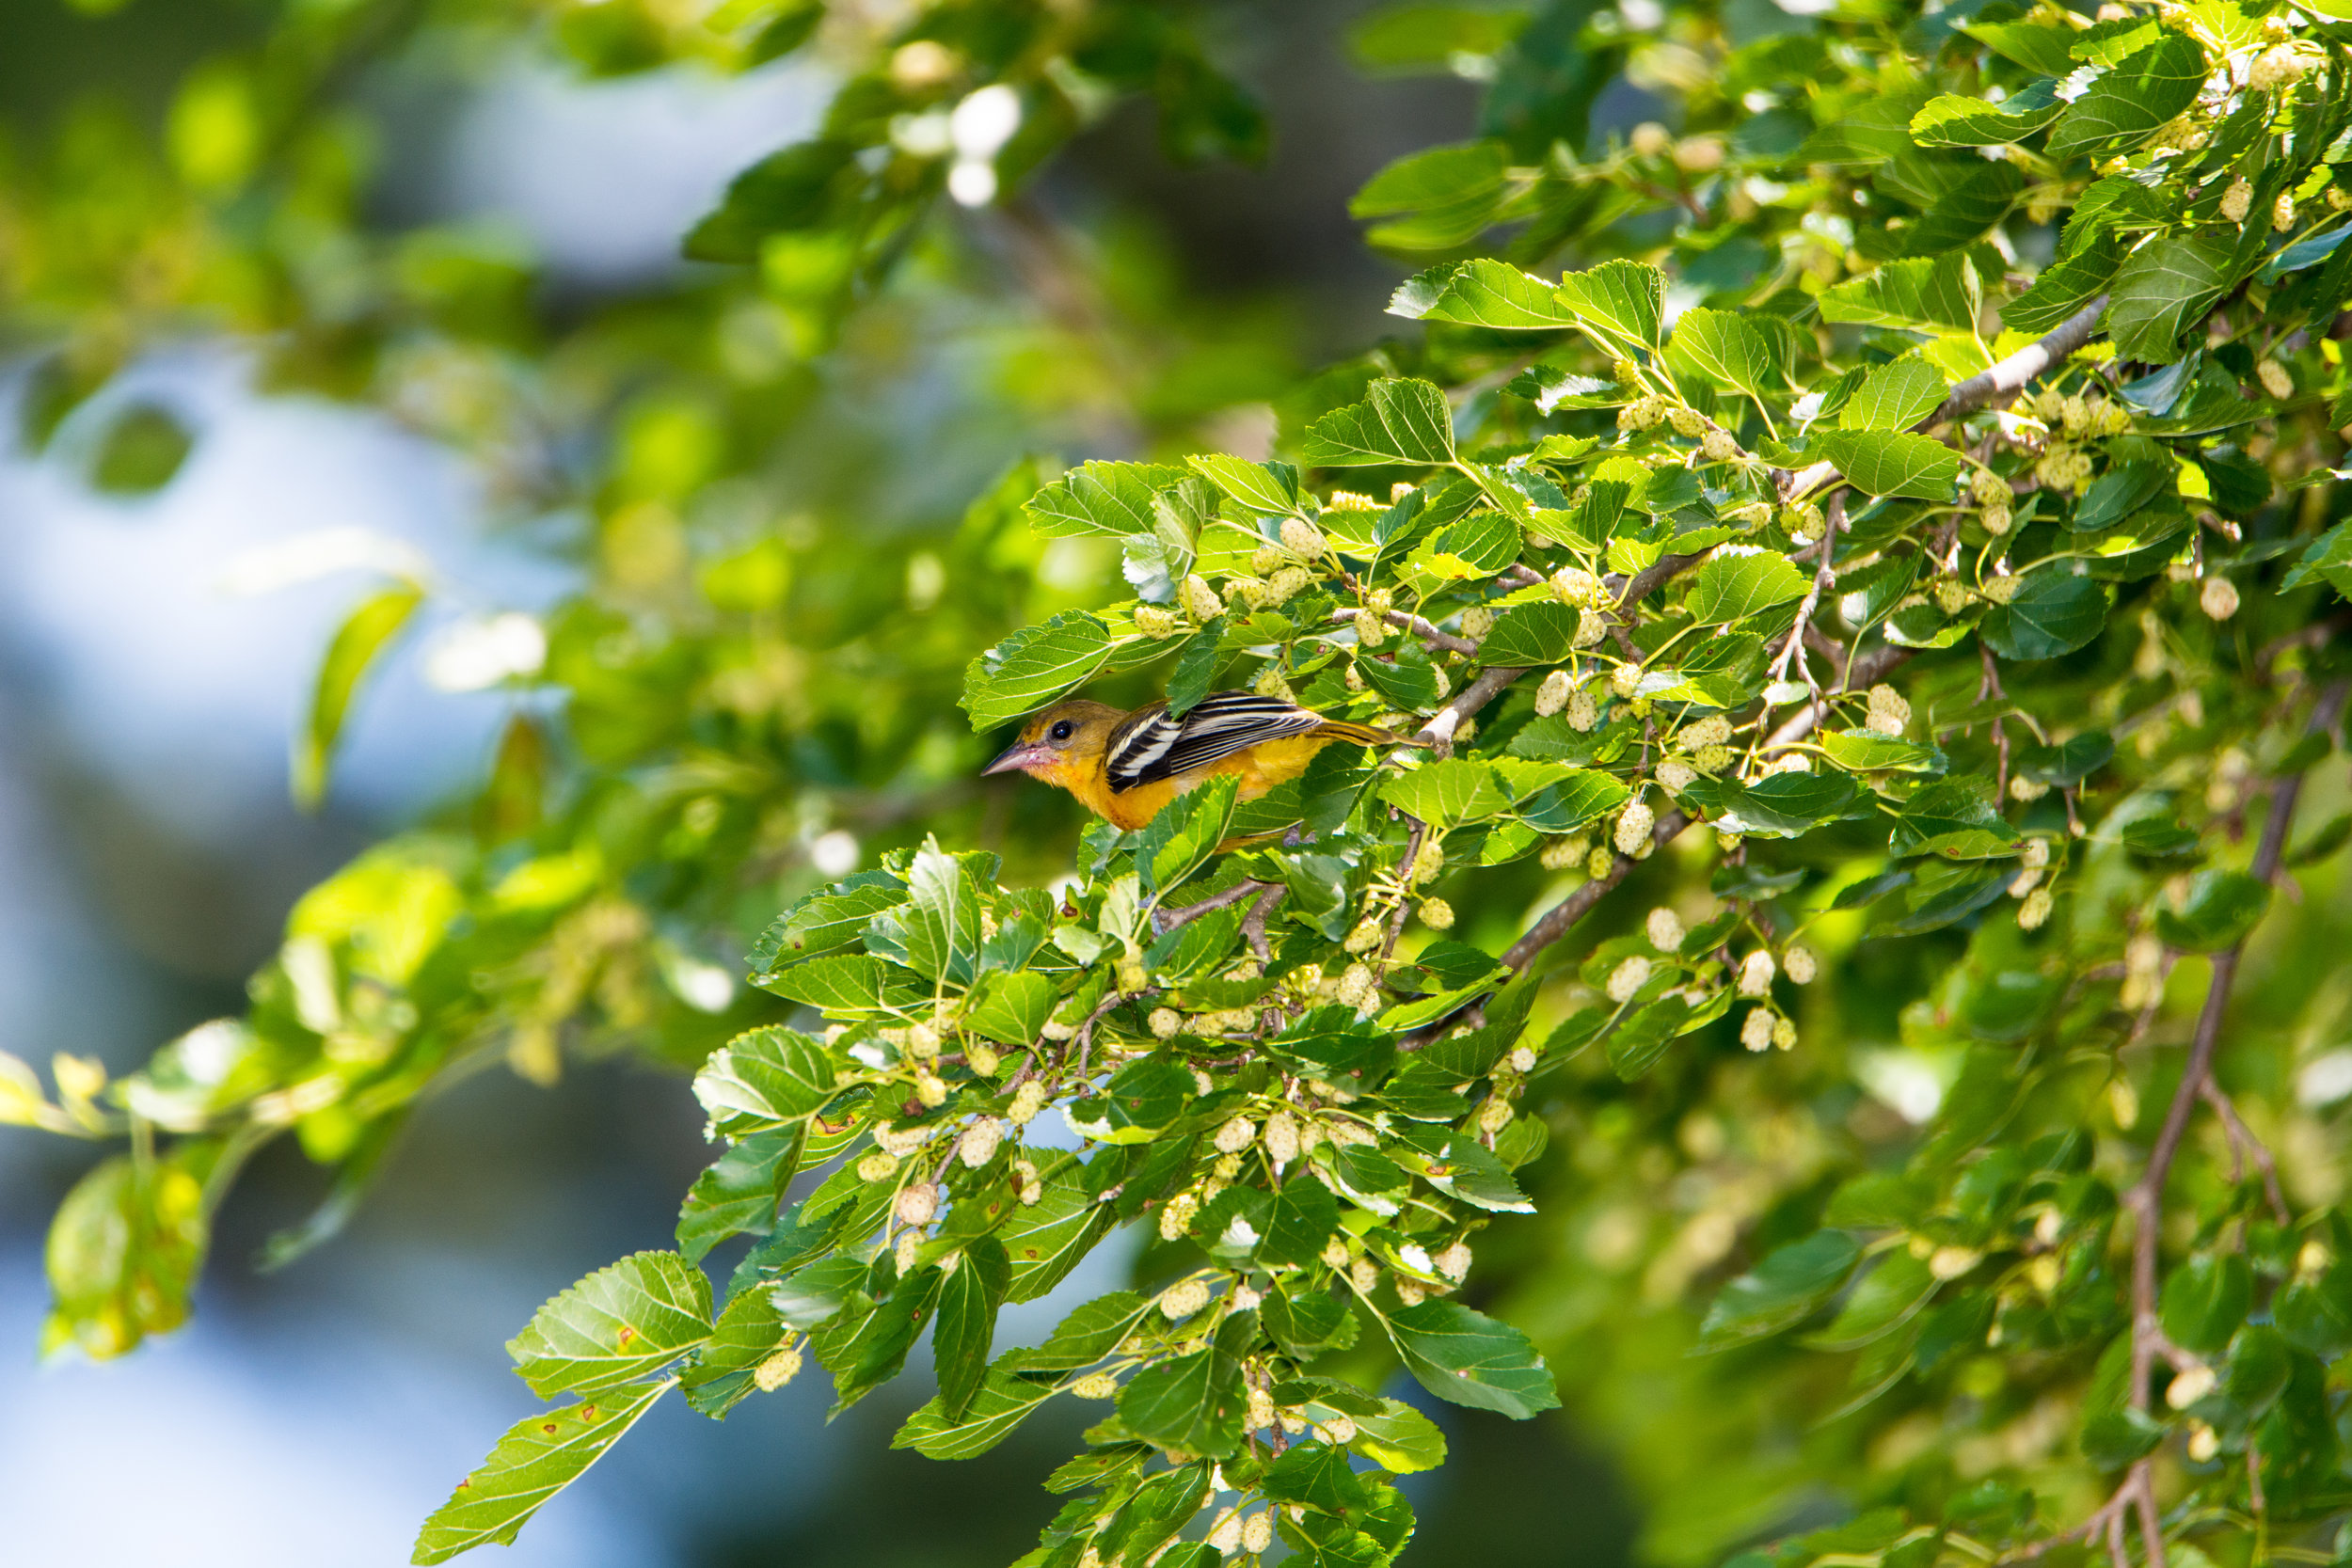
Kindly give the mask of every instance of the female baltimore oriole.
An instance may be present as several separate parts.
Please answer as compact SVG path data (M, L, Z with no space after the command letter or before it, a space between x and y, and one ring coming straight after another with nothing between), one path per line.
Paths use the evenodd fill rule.
M1239 800L1252 800L1299 775L1316 752L1337 741L1376 748L1421 744L1392 732L1324 717L1283 701L1245 691L1227 691L1207 695L1180 717L1169 717L1165 699L1126 713L1092 701L1069 700L1042 712L1025 727L1019 739L988 766L984 775L1020 770L1068 791L1089 809L1125 832L1142 828L1171 800L1214 776L1239 776Z

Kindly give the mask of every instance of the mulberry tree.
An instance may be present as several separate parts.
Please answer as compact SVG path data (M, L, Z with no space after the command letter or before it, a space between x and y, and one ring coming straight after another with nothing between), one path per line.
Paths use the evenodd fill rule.
M1771 1565L2334 1561L2352 1491L2342 1440L2352 1289L2334 1037L2344 786L2344 325L2352 315L2352 31L2323 9L2233 4L1598 8L1565 0L1526 8L1375 11L1352 35L1371 68L1452 70L1486 83L1477 138L1399 160L1354 198L1370 245L1405 264L1392 337L1278 390L1268 448L1219 451L1206 407L1139 420L1130 451L1017 466L913 572L842 519L728 533L703 497L771 481L763 453L794 420L718 350L649 346L616 309L531 348L388 266L345 392L395 404L463 362L490 413L445 435L497 463L543 407L604 439L596 472L539 477L600 517L593 581L548 622L556 721L519 718L457 826L389 840L301 901L244 1018L207 1025L122 1081L60 1057L50 1086L11 1060L0 1111L65 1135L124 1141L68 1198L53 1233L51 1343L110 1356L182 1321L215 1204L252 1149L284 1132L356 1189L420 1095L489 1053L544 1078L572 1051L621 1044L687 1067L719 1155L683 1199L675 1249L626 1258L552 1297L509 1347L547 1410L513 1427L421 1529L421 1563L507 1539L668 1394L714 1418L798 1377L829 1376L842 1409L898 1377L927 1334L936 1389L894 1440L941 1462L975 1456L1057 1400L1094 1419L1047 1488L1066 1498L1025 1564L1091 1568L1279 1556L1360 1568L1405 1551L1414 1516L1391 1479L1444 1461L1426 1398L1526 1418L1565 1403L1659 1509L1645 1549L1662 1561ZM820 50L844 77L822 132L749 168L684 245L723 269L641 306L688 325L766 320L821 363L861 314L916 310L961 251L944 209L1002 210L1069 286L1094 265L1028 188L1114 100L1148 95L1172 155L1254 158L1265 121L1175 10L1137 4L929 4L883 26L854 7L728 6L693 20L616 0L559 13L551 35L593 71ZM298 356L325 309L281 228L239 223L239 199L323 216L386 255L426 241L367 232L318 151L336 131L305 11L259 56L192 82L275 129L247 169L152 166L154 198L97 244L85 206L127 199L17 169L12 309L58 339L42 384L70 403L147 335L194 316ZM1082 688L1189 705L1237 686L1395 734L1393 752L1337 747L1262 798L1213 780L1129 833L970 774L1009 725ZM322 773L354 684L426 589L397 583L359 607L325 664L308 755ZM1044 1341L994 1352L1000 1308L1044 1296L1114 1236L1135 1239L1134 1287L1073 1305ZM93 304L170 225L217 248L123 318ZM672 402L548 395L567 356L641 356ZM1063 541L1118 562L1120 590L1051 601L1033 564ZM754 989L698 1012L673 935L691 927ZM1665 122L1597 126L1593 103L1620 75L1651 90ZM1169 350L1201 328L1175 308L1089 330ZM828 879L810 845L831 820L862 825L871 863ZM846 637L822 601L879 580L883 627ZM667 418L712 453L685 476L648 458ZM1798 1502L1828 1495L1844 1522L1779 1536ZM922 736L948 759L910 786L899 770ZM825 777L806 758L829 736L852 760Z

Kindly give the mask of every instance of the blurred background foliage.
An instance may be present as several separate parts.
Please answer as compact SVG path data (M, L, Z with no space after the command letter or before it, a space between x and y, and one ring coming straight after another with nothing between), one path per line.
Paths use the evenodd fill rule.
M321 1039L329 1070L373 1098L288 1099L276 1143L183 1144L184 1169L126 1211L191 1224L181 1279L90 1278L83 1347L104 1355L177 1323L211 1234L195 1325L127 1368L22 1370L41 1331L40 1231L90 1163L78 1145L0 1131L0 1331L24 1351L0 1378L0 1490L27 1561L384 1562L525 1393L498 1380L498 1343L543 1295L623 1250L666 1244L677 1195L709 1158L680 1069L783 1006L737 983L749 941L792 897L925 834L1005 853L1009 881L1066 872L1078 823L1060 794L972 777L989 749L954 707L966 658L1010 629L1125 594L1110 548L1034 535L1017 506L1062 464L1216 449L1251 456L1420 350L1383 340L1392 282L1509 218L1521 261L1597 215L1556 185L1434 213L1375 174L1409 151L1486 135L1520 160L1724 108L1712 52L1801 25L1766 4L1370 8L1347 3L985 5L899 6L362 0L0 1L0 316L11 449L0 465L10 567L0 630L0 1046L92 1088L177 1037L154 1119L190 1127L274 1069L257 1036L182 1033L251 1006ZM1805 992L1807 1057L1677 1057L1640 1083L1555 1080L1550 1150L1523 1174L1540 1211L1489 1230L1471 1295L1539 1338L1567 1409L1523 1427L1445 1408L1454 1462L1416 1481L1417 1561L1691 1562L1890 1500L1933 1512L2016 1455L1798 1420L1844 1365L1778 1341L1693 1359L1694 1303L1818 1218L1839 1165L1900 1155L1946 1086L1902 1041L1900 1008L1965 951L1959 935L1857 952L1859 918L1812 934L1870 984ZM1072 1435L1051 1425L967 1467L886 1450L912 1389L822 1433L813 1380L720 1432L673 1411L523 1536L523 1561L1003 1563L1025 1550L1051 1504L1033 1479ZM2341 1196L2340 1089L2296 1094L2343 1035L2342 892L2323 866L2264 930L2227 1085L2286 1108L2271 1134L2300 1202ZM1456 934L1507 942L1547 884L1527 863ZM1591 923L1593 942L1626 932L1678 877L1664 855ZM2077 1097L2072 1121L2126 1127L2128 1107ZM312 980L323 945L359 977L323 995ZM997 82L1018 87L1022 112L965 108ZM1625 243L1662 239L1671 214L1634 212ZM1986 1356L1975 1397L2017 1400ZM286 803L286 757L317 810Z

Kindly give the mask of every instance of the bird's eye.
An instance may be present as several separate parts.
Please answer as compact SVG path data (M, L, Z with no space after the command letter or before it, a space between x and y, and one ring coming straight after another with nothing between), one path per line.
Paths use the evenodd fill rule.
M1055 741L1067 741L1073 732L1073 726L1071 721L1061 721L1053 725L1049 733L1049 738Z

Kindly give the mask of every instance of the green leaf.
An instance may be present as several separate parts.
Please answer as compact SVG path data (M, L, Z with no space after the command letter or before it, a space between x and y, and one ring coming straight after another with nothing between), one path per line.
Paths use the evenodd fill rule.
M2155 931L2169 946L2194 952L2217 952L2234 945L2249 932L2266 911L2272 895L2268 885L2243 872L2210 868L2192 875L2177 906L2169 895L2155 903Z
M1981 622L1980 636L2005 659L2027 661L2056 657L2087 646L2105 626L2109 589L2096 578L2076 576L2060 564L2027 572L2019 581L2015 596L2006 605L1996 606Z
M1900 231L1899 238L1904 253L1915 257L1938 255L1977 240L2007 214L2024 185L2024 176L2013 165L1978 160L1940 171L1935 196L1916 223Z
M694 1182L681 1207L675 1231L680 1250L689 1262L698 1263L717 1243L740 1233L765 1234L772 1223L783 1187L796 1171L803 1136L800 1128L780 1128L752 1134L725 1151Z
M1850 1350L1883 1338L1915 1316L1934 1294L1938 1283L1925 1261L1900 1250L1883 1255L1876 1266L1864 1275L1828 1327L1803 1342L1823 1350Z
M1709 1309L1700 1330L1699 1349L1708 1351L1723 1349L1784 1330L1809 1314L1846 1282L1861 1254L1853 1239L1842 1230L1827 1229L1777 1248L1752 1271L1728 1283Z
M1356 1340L1359 1323L1346 1300L1320 1291L1295 1295L1279 1287L1266 1294L1262 1309L1268 1333L1294 1358L1305 1362L1327 1351L1348 1349Z
M1780 361L1763 332L1736 312L1692 308L1677 319L1666 356L1678 380L1725 387L1761 400L1781 372Z
M2083 152L2098 160L2137 146L2194 102L2209 71L2203 47L2186 33L2167 31L2155 44L2098 77L2069 107L2051 132L2044 150L2049 157L2061 160Z
M966 1006L962 1019L965 1027L996 1043L1014 1046L1034 1044L1057 1000L1057 990L1050 977L1031 971L1000 973L988 976L977 999Z
M1961 251L1931 259L1906 259L1887 262L1869 275L1835 285L1821 293L1819 304L1824 322L1880 325L1923 331L1974 331L1981 303L1981 287L1972 261Z
M2199 1254L2178 1268L2165 1281L2160 1299L2160 1316L2165 1335L2174 1343L2194 1354L2209 1354L2222 1351L2243 1323L2252 1301L2252 1273L2244 1253Z
M2065 77L2076 68L2071 46L2078 35L2072 27L2026 23L1979 23L1962 26L1957 30L1988 45L1997 54L2046 77Z
M1268 1465L1262 1481L1265 1497L1274 1503L1295 1505L1335 1516L1346 1516L1368 1512L1374 1500L1370 1487L1353 1472L1346 1448L1321 1442L1299 1442Z
M1104 623L1085 611L1070 610L1059 613L1041 626L1024 628L1000 641L967 666L961 705L964 707L976 731L1017 718L1049 703L1091 676L1110 656L1114 642Z
M933 1338L934 1370L940 1386L939 1404L944 1415L961 1420L983 1382L999 1310L1010 1283L1011 1264L1001 1241L986 1234L966 1243L956 1267L947 1274L942 1287Z
M1907 800L1896 821L1888 847L1898 859L1932 853L1949 859L1984 859L2015 853L2023 845L2022 839L2002 816L1994 793L1994 780L1979 775L1939 780L1924 786Z
M1056 1391L1052 1380L1033 1380L993 1368L959 1418L949 1416L940 1395L914 1411L891 1440L893 1449L911 1449L934 1461L972 1459L1000 1444L1024 1419Z
M895 1001L913 998L914 990L904 971L866 954L831 955L799 964L759 980L761 988L788 1000L801 1002L833 1015L883 1011Z
M383 648L401 631L424 597L421 586L405 582L372 594L356 606L338 628L320 665L304 724L296 737L292 772L292 792L296 804L306 811L314 809L325 797L330 761L359 686Z
M942 851L934 835L926 837L908 872L909 899L900 920L908 967L923 979L967 985L974 976L977 953L982 940L978 886L967 863Z
M1119 1396L1118 1410L1130 1431L1161 1446L1216 1457L1228 1453L1240 1442L1247 1401L1240 1362L1219 1346L1212 1347L1144 1368L1130 1378Z
M1385 217L1391 220L1373 227L1366 235L1373 245L1406 250L1448 250L1474 237L1495 220L1506 198L1505 181L1510 150L1501 141L1487 140L1455 146L1435 148L1396 160L1372 178L1349 202L1349 214L1358 218Z
M1899 432L1837 430L1820 433L1814 445L1854 487L1875 496L1912 498L1935 501L1948 501L1963 467L1958 453L1928 436Z
M625 1397L572 1405L525 1418L507 1431L482 1465L464 1479L449 1499L426 1520L415 1544L412 1563L436 1564L485 1544L511 1544L522 1526L553 1496L586 1471L675 1384L666 1381L626 1390Z
M1654 353L1659 345L1665 278L1659 267L1615 259L1589 269L1565 275L1557 293L1558 301L1573 312L1578 322L1616 352L1629 355L1637 351Z
M1684 607L1699 625L1727 625L1742 621L1774 606L1803 598L1810 582L1806 575L1778 553L1749 546L1723 546L1694 571Z
M1135 857L1145 892L1162 897L1207 860L1226 836L1238 795L1239 779L1230 775L1213 778L1184 793L1160 811L1142 831Z
M1951 926L1998 898L2014 879L2014 868L2005 863L1953 863L1931 862L1907 886L1904 913L1874 927L1874 934L1890 936L1915 935Z
M769 1290L754 1289L738 1292L728 1302L701 1354L687 1366L680 1379L690 1407L709 1418L720 1419L756 1388L755 1373L760 1365L776 1353L792 1331L779 1313Z
M1851 431L1907 431L1926 419L1942 404L1948 388L1942 372L1916 356L1907 356L1871 370L1860 388L1851 396L1840 412L1840 427Z
M1398 289L1389 312L1411 319L1434 320L1498 329L1546 330L1572 327L1578 318L1560 305L1553 285L1500 261L1481 259L1429 269Z
M1832 761L1841 768L1857 772L1884 771L1942 772L1944 766L1943 754L1934 748L1887 736L1867 730L1824 731L1817 737Z
M820 1109L834 1092L834 1070L820 1040L771 1024L744 1032L712 1053L694 1082L694 1094L708 1114L712 1135L739 1137L789 1124Z
M1153 499L1160 489L1186 478L1186 470L1173 467L1111 462L1089 462L1069 472L1033 496L1024 510L1036 531L1052 537L1151 535L1154 531Z
M875 915L903 903L906 891L897 879L882 873L868 873L879 880L862 885L831 888L807 895L766 929L749 955L749 966L754 974L764 974L796 958L816 956L857 942Z
M1381 1323L1409 1370L1428 1392L1454 1403L1524 1418L1559 1405L1552 1376L1528 1338L1518 1330L1451 1300L1433 1299L1380 1318Z
M1168 713L1180 718L1208 694L1219 671L1227 660L1222 642L1227 629L1227 617L1215 617L1183 643L1166 687Z
M1498 617L1480 647L1479 661L1490 667L1547 667L1563 662L1571 653L1580 612L1558 602L1535 602L1510 609Z
M1340 1224L1340 1210L1337 1196L1301 1168L1275 1190L1263 1236L1257 1248L1258 1260L1266 1267L1301 1266L1312 1263Z
M1089 1367L1111 1354L1152 1307L1152 1300L1133 1291L1123 1291L1098 1297L1071 1311L1042 1346L1011 1350L1002 1363L1013 1370L1066 1371Z
M507 1348L520 1376L542 1399L563 1394L596 1395L645 1376L705 1341L710 1335L711 1294L707 1278L675 1252L643 1252L594 1273L545 1304Z
M1444 829L1501 814L1510 808L1512 800L1487 764L1465 759L1451 759L1425 763L1381 784L1378 798L1420 820Z
M2143 1411L2128 1407L2096 1415L2084 1423L2080 1440L2083 1456L2101 1470L2120 1469L2153 1450L2165 1439L2166 1429Z
M1419 1473L1443 1465L1448 1449L1441 1430L1430 1418L1399 1400L1382 1399L1376 1415L1353 1415L1359 1434L1351 1446L1393 1474Z
M1221 453L1189 454L1185 462L1212 482L1216 488L1247 513L1262 515L1286 515L1298 512L1300 493L1297 470L1287 463L1256 463Z
M1934 98L1911 119L1911 138L1921 147L1937 148L1999 145L2017 142L2054 119L2064 107L2056 95L2056 81L2046 78L1996 103L1979 98L1948 94Z
M1084 1182L1084 1166L1066 1151L1057 1151L1053 1157L1037 1159L1043 1192L1038 1204L1019 1206L997 1230L1013 1266L1006 1299L1016 1303L1036 1299L1061 1280L1109 1228L1113 1217L1106 1206L1096 1204Z
M2122 260L2122 247L2112 230L2101 230L2092 240L2044 268L2028 290L2001 309L2002 324L2013 330L2038 335L2050 331L2089 305L2092 298L2107 290Z
M2125 257L2112 281L2105 320L2120 358L2168 365L2180 357L2182 335L2204 321L2209 310L2234 281L2235 265L2232 247L2217 240L2197 235L2175 235L2153 239Z
M1432 383L1416 379L1386 379L1374 382L1364 402L1340 408L1316 420L1306 433L1301 453L1305 461L1315 466L1339 467L1378 464L1441 465L1454 461L1452 414L1443 391Z

